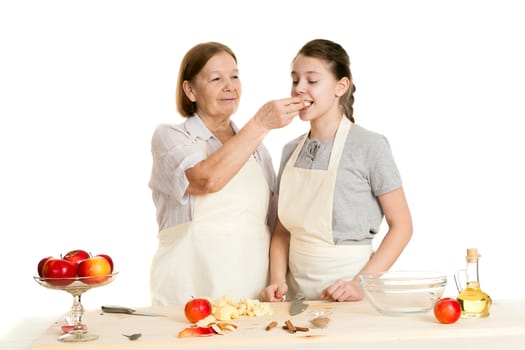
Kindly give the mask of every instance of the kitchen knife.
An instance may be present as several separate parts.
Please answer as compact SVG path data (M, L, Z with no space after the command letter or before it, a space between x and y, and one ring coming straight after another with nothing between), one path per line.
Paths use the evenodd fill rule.
M299 314L307 309L308 305L308 304L304 303L305 297L303 293L297 293L294 297L294 299L292 300L289 312L292 316Z
M134 309L120 306L103 306L105 305L101 306L101 310L106 313L120 313L133 315L146 316L153 316L155 317L166 316L166 315L155 313L146 312L142 311L138 311Z

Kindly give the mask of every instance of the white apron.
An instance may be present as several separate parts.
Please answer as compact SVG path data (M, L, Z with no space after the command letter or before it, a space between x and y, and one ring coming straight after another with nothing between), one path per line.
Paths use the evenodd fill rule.
M297 168L293 166L309 134L300 142L291 156L284 169L281 178L278 208L278 215L281 222L290 233L289 267L288 284L291 293L303 292L307 299L318 299L322 290L330 285L338 279L349 280L353 279L370 258L373 249L371 245L334 245L332 229L333 199L338 166L348 133L352 125L344 115L336 133L327 170Z
M183 305L193 297L207 297L216 298L227 295L235 299L248 298L253 299L258 298L268 281L269 247L270 233L266 221L270 192L269 187L259 165L254 158L250 158L238 173L218 192L196 197L193 220L183 224L163 230L158 234L159 244L151 266L150 283L153 305Z

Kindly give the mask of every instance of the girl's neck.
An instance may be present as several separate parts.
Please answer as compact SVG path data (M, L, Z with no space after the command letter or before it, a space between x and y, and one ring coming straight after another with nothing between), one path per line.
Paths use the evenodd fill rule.
M314 140L322 142L334 139L341 120L343 117L342 113L336 117L328 118L317 118L310 121L311 126L310 131L310 140Z

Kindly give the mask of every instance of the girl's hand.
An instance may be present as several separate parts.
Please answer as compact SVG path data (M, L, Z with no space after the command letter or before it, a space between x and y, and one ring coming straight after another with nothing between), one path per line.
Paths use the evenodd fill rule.
M323 290L320 296L321 299L330 299L334 301L358 301L363 299L363 292L357 280L348 281L338 280L331 285Z

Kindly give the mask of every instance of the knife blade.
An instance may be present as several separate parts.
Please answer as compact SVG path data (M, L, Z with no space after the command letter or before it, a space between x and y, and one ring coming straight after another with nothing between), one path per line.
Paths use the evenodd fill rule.
M299 314L307 309L308 305L308 304L304 303L305 297L303 293L297 293L292 300L289 312L292 316Z
M134 309L121 306L111 305L103 305L102 307L101 305L101 310L106 313L120 313L134 315L142 316L163 317L167 315L160 314L142 311L138 311Z

